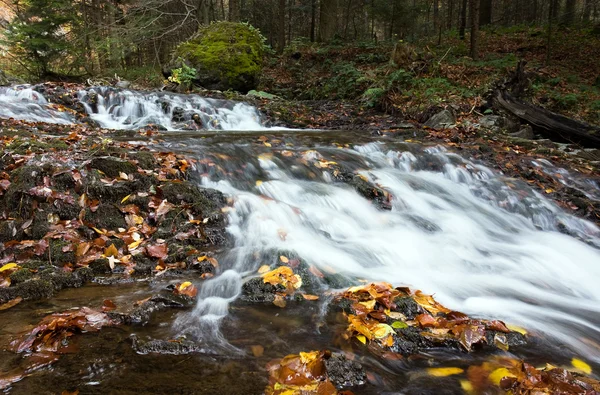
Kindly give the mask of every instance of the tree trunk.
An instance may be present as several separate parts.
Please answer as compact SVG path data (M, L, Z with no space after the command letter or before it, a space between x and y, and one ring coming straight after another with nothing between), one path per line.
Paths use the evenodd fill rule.
M565 10L563 15L562 22L564 25L569 26L573 25L574 21L575 21L576 7L576 0L566 0L565 6Z
M240 19L240 4L239 0L229 0L229 18L228 16L229 21L234 22L238 22Z
M475 61L479 59L479 10L480 0L471 0L471 33L470 52L471 58Z
M548 18L547 38L546 47L546 56L545 65L549 65L551 58L552 36L553 22L555 18L555 9L554 11L555 2L552 0L549 5Z
M337 18L338 0L321 0L320 16L319 25L319 41L324 42L332 40L336 32L337 28Z
M316 37L316 0L311 0L311 19L310 34L310 38L311 42L314 42Z
M465 40L465 36L467 21L467 12L468 0L462 0L460 16L460 23L459 36L461 40Z
M492 0L481 0L480 3L480 26L486 26L491 24L492 20Z
M286 5L286 0L279 0L278 15L278 22L279 20L278 29L278 37L277 48L279 53L283 53L285 46L285 25L286 11L285 13Z
M592 13L592 6L593 0L585 0L583 13L583 17L584 21L590 21Z
M455 2L454 0L448 0L447 6L447 21L446 26L448 30L451 30L453 25L454 8Z

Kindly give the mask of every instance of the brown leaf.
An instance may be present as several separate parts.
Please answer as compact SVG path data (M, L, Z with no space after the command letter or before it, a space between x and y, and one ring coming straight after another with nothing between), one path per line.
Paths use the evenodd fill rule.
M102 308L102 311L105 312L111 311L116 309L116 306L114 302L110 300L106 299L108 300L104 300Z
M148 256L160 259L164 259L167 258L168 254L168 248L166 244L157 244L155 245L147 246L146 248L146 252Z
M283 308L286 306L286 302L284 298L281 295L277 294L276 294L273 303L275 305L278 307Z
M195 298L198 292L197 288L190 282L183 282L185 283L178 284L175 289L175 293L178 294L186 295L192 298Z
M23 300L20 296L7 302L1 305L0 306L0 311L6 310L11 308L18 304Z

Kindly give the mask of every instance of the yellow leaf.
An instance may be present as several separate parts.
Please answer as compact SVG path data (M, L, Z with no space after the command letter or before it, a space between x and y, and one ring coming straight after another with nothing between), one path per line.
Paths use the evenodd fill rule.
M128 245L128 249L130 250L134 250L145 240L141 239L138 239L140 240L135 241L132 243Z
M264 145L267 147L271 147L272 145L270 143L266 142L264 142Z
M527 331L523 328L515 325L508 324L504 325L510 330L516 332L517 332L523 335L527 335Z
M10 263L6 264L0 268L0 272L2 272L18 268L19 266L15 263Z
M554 190L549 188L544 191L548 194L549 194L553 192L554 192Z
M179 292L181 292L187 288L192 285L192 283L188 281L181 283L178 288Z
M360 304L364 306L370 311L374 309L376 302L376 300L375 299L371 299L373 300L363 302L359 302Z
M357 335L355 336L361 343L366 344L366 337L363 335Z
M263 274L269 271L270 267L269 265L263 265L258 269L258 273L261 274Z
M207 259L207 256L201 256L197 258L198 262L201 262Z
M469 394L473 393L474 389L473 386L470 381L466 380L460 380L460 384L462 389L467 393Z
M579 359L575 358L573 358L571 362L574 368L588 375L592 373L592 369L590 365L589 365L585 362Z
M314 361L314 360L318 358L320 352L316 351L311 351L313 352L301 352L299 353L300 359L303 364L307 364Z
M381 324L377 324L372 332L375 337L380 339L394 333L394 331L392 327L386 324L385 324L379 323Z
M131 196L131 194L130 194L126 196L121 200L121 203L123 203L127 201Z
M123 172L119 172L119 177L124 180L128 180L128 176L127 174Z
M260 187L263 183L263 181L259 180L257 180L255 184L257 186L255 187Z
M102 235L106 234L106 231L97 229L98 228L92 227L93 230L97 232L97 233Z
M281 262L286 263L290 262L288 261L290 260L286 257L282 255L281 257L280 255L280 258Z
M495 370L489 375L489 379L494 385L499 386L502 379L506 377L517 377L506 368L502 367Z
M444 377L463 373L464 371L463 369L455 367L444 367L440 368L428 368L427 371L429 375L436 377Z
M111 244L104 252L104 257L117 257L118 255L118 251L114 244Z

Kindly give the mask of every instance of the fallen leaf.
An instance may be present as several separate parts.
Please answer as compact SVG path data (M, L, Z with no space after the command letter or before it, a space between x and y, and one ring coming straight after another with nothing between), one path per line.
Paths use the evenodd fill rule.
M115 245L116 244L112 244L107 248L106 248L103 255L105 256L103 257L117 257L118 255L118 251Z
M264 353L264 347L260 345L254 345L250 347L252 352L255 357L261 357Z
M268 265L262 265L258 270L258 272L259 274L263 274L269 271L270 270L270 266Z
M146 249L147 254L152 257L160 259L164 259L167 258L168 254L168 248L166 244L157 244L155 245L147 246Z
M275 300L274 298L273 304L277 306L278 307L283 308L286 306L286 302L284 298L280 295L279 294L275 295Z
M464 371L463 369L456 367L443 367L441 368L428 368L427 371L429 375L436 377L445 377L449 376L463 373Z
M571 362L572 366L578 370L584 373L589 375L592 373L592 369L590 365L583 361L579 359L575 358L573 358Z
M1 305L0 306L0 311L6 310L11 308L15 306L20 303L23 300L20 296L7 302Z
M314 301L319 299L319 296L315 295L306 294L302 294L302 297L306 300Z

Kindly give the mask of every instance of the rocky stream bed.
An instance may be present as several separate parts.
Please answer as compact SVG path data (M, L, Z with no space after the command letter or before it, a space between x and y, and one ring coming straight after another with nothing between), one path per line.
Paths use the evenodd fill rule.
M367 259L333 228L312 229L328 242L346 244L365 268L350 270L354 262L333 262L323 249L323 263L300 251L294 229L275 226L270 231L279 244L262 241L243 250L239 241L265 229L241 227L236 213L255 204L247 196L226 191L249 190L263 203L288 201L274 189L282 168L309 182L322 178L342 190L346 199L359 199L375 218L402 210L392 186L375 168L363 169L379 157L357 160L356 156L388 143L397 162L413 156L414 171L441 172L456 164L456 183L495 177L474 162L502 171L502 185L509 185L502 201L473 186L472 192L510 215L523 215L533 232L554 232L589 259L598 259L600 211L596 163L568 153L561 145L502 134L490 122L486 127L464 121L452 129L433 122L424 127L382 117L370 118L358 132L321 133L306 131L298 134L268 130L229 135L225 132L168 132L152 124L126 131L103 129L83 111L73 86L46 85L42 92L56 111L68 113L78 124L56 124L0 119L0 314L4 323L0 329L0 388L9 393L120 393L337 394L455 394L512 393L593 394L598 392L598 334L591 329L588 337L573 331L576 343L569 343L536 329L514 325L490 314L467 315L439 304L432 296L412 288L420 280L374 281L367 272L377 270L378 250ZM444 230L444 226L408 210L405 221L428 236ZM323 216L322 212L286 203L286 216ZM441 184L418 184L417 178L406 181L413 189L444 194ZM586 344L591 352L582 356L574 344ZM333 200L325 205L343 211ZM455 152L471 160L461 162Z

